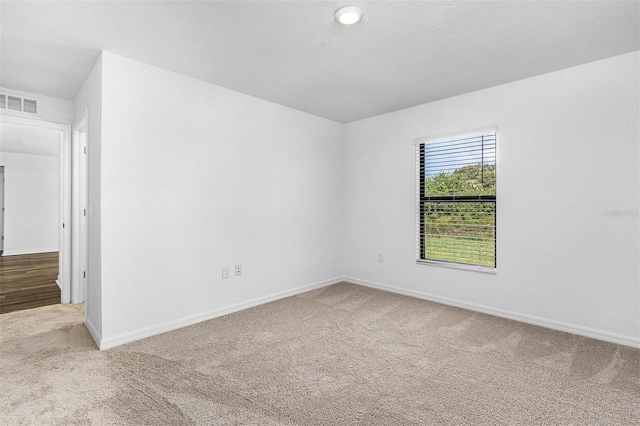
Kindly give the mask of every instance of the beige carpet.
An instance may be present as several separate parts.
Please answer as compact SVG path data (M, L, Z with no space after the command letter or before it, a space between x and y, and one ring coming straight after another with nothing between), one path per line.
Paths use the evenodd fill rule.
M352 424L375 425L636 425L640 424L640 351L633 349L349 284L338 284L99 353L83 325L82 306L59 305L0 315L0 425L58 425L83 424L106 425L207 425L230 424L275 425L333 425Z

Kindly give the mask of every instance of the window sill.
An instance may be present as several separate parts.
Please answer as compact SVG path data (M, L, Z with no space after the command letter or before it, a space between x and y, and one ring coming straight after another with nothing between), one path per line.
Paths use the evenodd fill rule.
M453 269L457 269L490 274L497 274L496 268L483 266L479 266L466 264L461 264L449 262L445 262L433 260L424 260L416 260L416 263L422 265L429 265L447 268Z

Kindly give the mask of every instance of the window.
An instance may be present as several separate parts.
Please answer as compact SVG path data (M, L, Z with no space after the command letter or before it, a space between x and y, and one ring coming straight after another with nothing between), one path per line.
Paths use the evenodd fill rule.
M495 271L496 265L496 128L466 133L460 136L421 139L416 143L417 181L417 260L421 263L429 263L485 271Z

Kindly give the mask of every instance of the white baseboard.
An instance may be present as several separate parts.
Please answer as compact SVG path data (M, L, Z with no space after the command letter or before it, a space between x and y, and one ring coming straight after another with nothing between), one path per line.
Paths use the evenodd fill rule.
M30 254L48 253L53 252L57 252L60 250L56 247L52 248L30 249L4 251L2 255L3 256L23 255Z
M370 281L353 277L345 276L344 281L364 286L431 301L487 314L512 320L544 327L569 333L632 347L636 348L640 348L640 338L632 336L624 335L557 321L486 306L438 296Z
M89 318L85 318L85 325L99 349L100 347L100 343L102 339L101 334L97 331L95 327L92 323ZM86 310L86 305L85 308Z
M208 320L256 306L302 293L319 288L331 285L343 281L343 276L334 278L299 287L294 289L281 292L253 299L180 319L160 324L142 329L103 339L96 333L92 332L89 321L86 322L87 327L98 344L99 349L103 350L107 349L155 335L171 331Z

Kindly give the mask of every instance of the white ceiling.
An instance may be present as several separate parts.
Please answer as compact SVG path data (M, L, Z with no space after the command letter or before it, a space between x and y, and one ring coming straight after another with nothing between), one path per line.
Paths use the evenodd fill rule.
M11 123L2 122L0 125L0 152L14 153L34 155L55 156L59 156L59 151L60 131Z
M102 49L121 55L340 122L348 122L625 53L640 49L640 1L319 1L245 1L95 2L1 2L1 87L73 100ZM334 22L333 11L346 4L362 6L364 21L348 28Z

